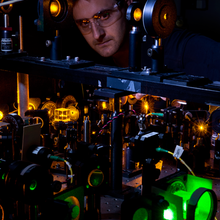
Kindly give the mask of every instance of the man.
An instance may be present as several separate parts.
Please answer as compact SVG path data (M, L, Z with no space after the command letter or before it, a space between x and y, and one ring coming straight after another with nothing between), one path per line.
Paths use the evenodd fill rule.
M74 0L73 15L75 22L83 36L92 49L105 58L110 57L113 59L115 65L122 67L128 67L129 47L129 27L126 18L126 10L133 0ZM164 62L167 67L177 71L184 71L188 74L205 76L212 80L220 80L220 68L218 64L220 63L220 43L201 35L192 33L185 30L181 30L175 29L169 37L163 40L164 50ZM148 36L148 46L151 47L152 39Z
M128 67L128 57L129 53L128 48L128 35L129 29L128 24L126 20L126 10L131 1L129 0L116 1L114 0L76 0L74 4L73 13L74 19L80 31L89 45L99 54L103 57L112 57L114 61L117 66Z

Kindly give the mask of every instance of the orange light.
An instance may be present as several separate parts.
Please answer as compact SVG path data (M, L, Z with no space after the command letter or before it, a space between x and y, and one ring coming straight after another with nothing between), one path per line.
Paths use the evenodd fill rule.
M50 12L53 17L55 17L59 16L61 9L61 5L59 1L57 0L55 0L51 2L50 7Z
M55 121L61 121L65 122L70 121L70 110L65 108L58 108L60 109L55 109Z
M70 119L73 121L77 121L79 118L79 111L76 107L72 106L69 106L68 108L70 111Z
M84 114L88 114L88 106L84 106Z
M4 115L3 116L3 112L1 110L0 113L0 120L2 120Z
M164 16L164 20L167 20L168 18L168 16L165 12Z
M136 8L133 15L135 21L137 21L137 22L141 20L142 16L142 12L140 8Z
M107 109L107 105L106 102L102 102L102 109Z
M33 103L29 103L29 110L35 110L35 105Z
M200 130L204 130L204 127L202 126L199 127Z
M94 131L92 131L92 134L95 135L97 133Z

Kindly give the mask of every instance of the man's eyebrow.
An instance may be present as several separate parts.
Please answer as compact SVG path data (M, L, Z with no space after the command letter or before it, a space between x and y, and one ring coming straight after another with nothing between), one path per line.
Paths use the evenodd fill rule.
M108 9L103 9L96 13L92 16L93 17L96 15L98 15L106 11L113 10L110 8L106 8ZM92 17L88 18L85 18L77 19L74 21L78 21L87 20L91 18Z

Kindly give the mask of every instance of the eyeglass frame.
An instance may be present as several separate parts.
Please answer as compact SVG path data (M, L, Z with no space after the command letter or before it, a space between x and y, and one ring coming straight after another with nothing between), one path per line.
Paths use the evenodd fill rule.
M83 28L80 24L76 24L79 22L85 20L89 21L89 26L88 26L90 30L88 33L83 33L83 31L81 31L83 35L86 35L91 33L92 32L92 28L91 23L93 23L101 27L108 27L112 25L121 18L121 16L117 19L112 24L105 26L101 26L99 22L100 16L103 13L107 11L112 11L112 12L116 11L120 11L119 9L122 5L123 0L122 1L118 1L118 2L114 4L113 9L105 9L101 11L100 11L95 14L90 18L87 18L75 20L76 25L77 25L80 30L83 30ZM94 18L97 16L98 16L98 18ZM89 20L94 20L93 22Z

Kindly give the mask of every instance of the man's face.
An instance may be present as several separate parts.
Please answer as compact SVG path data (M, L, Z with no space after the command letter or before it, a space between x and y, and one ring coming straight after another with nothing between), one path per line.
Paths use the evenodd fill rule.
M125 18L126 8L118 8L120 15L118 20L109 26L103 27L93 22L95 21L90 18L91 32L87 34L82 33L84 37L90 46L103 57L108 57L114 55L119 49L124 39L126 32L126 16ZM99 12L107 10L113 8L116 2L115 0L78 0L75 4L73 10L74 21L75 20L87 19L92 17Z

